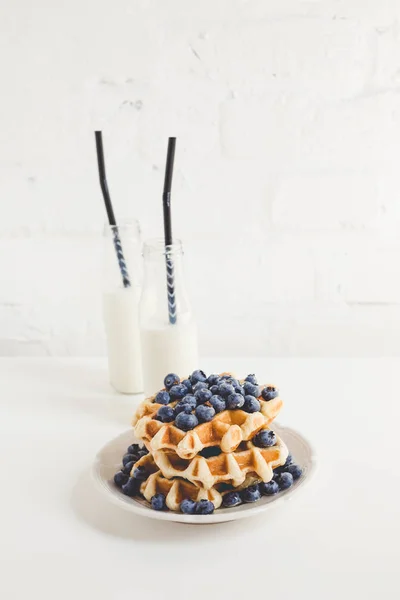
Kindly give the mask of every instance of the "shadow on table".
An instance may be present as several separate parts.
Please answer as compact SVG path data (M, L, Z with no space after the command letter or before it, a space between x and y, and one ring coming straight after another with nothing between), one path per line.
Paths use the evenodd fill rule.
M80 477L72 492L71 503L72 508L78 518L95 529L111 536L151 543L156 542L164 542L169 545L182 542L197 544L200 538L213 538L220 533L225 537L243 536L248 530L247 519L237 521L205 526L159 521L148 518L140 517L109 502L97 489L91 477L90 471L86 470ZM252 518L253 523L258 520L262 520L265 526L265 516Z

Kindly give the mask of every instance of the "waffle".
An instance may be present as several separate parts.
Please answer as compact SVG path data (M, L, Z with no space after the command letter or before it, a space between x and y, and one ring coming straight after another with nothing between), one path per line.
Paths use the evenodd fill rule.
M249 440L262 428L268 425L278 413L282 404L282 400L278 397L268 402L261 400L261 412L248 413L239 409L223 411L215 415L212 421L198 425L193 430L186 432L178 428L172 423L162 423L152 417L161 405L148 402L138 408L139 414L143 414L136 422L134 429L135 436L144 442L149 451L154 452L162 449L175 451L181 458L190 459L197 455L202 449L212 446L219 446L223 452L233 452L241 442ZM263 409L267 410L269 415L267 418Z
M138 407L136 412L132 420L132 425L135 427L139 420L144 417L154 417L158 411L163 405L158 403L154 402L155 396L153 396L144 400ZM281 410L283 403L282 399L279 396L269 401L265 401L261 395L258 399L261 406L260 411L266 419L268 425L272 422ZM174 407L177 403L177 401L171 403L168 405Z
M129 474L130 476L134 476L133 475L134 470L140 466L144 467L145 468L147 473L153 474L155 472L159 470L159 468L156 464L152 455L149 453L140 458L139 460L135 462Z
M183 459L175 453L162 450L153 452L154 461L164 477L171 479L179 477L189 481L199 488L209 490L221 483L227 484L236 488L242 484L248 475L253 475L262 481L267 482L271 480L273 475L273 469L284 464L288 455L288 449L282 440L278 436L276 446L265 448L256 447L251 441L243 442L236 451L229 453L223 453L208 458L198 455L190 460Z
M222 502L222 494L215 489L209 489L199 488L188 481L178 478L170 479L164 478L161 472L157 471L150 476L141 486L140 491L149 503L155 494L162 493L166 499L166 504L169 509L175 511L179 510L180 504L184 499L188 498L197 501L204 499L209 500L213 503L215 508L219 508Z

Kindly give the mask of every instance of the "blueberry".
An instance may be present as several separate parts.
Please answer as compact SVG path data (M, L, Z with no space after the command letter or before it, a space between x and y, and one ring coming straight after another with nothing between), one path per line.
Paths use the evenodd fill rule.
M244 388L239 384L238 385L234 385L234 389L235 393L240 394L244 396L246 395Z
M164 380L164 384L166 389L169 390L171 387L180 383L180 379L178 375L171 373L166 376Z
M201 370L195 370L190 377L190 380L192 384L193 385L198 382L205 382L207 378L205 373Z
M255 397L257 397L260 395L260 391L258 386L246 380L243 384L243 389L245 390L245 394L247 395L251 395Z
M147 479L149 475L144 466L139 466L133 470L133 478L137 480L143 481Z
M202 389L208 389L208 384L205 382L197 382L193 387L193 391L194 393L199 390Z
M243 396L242 395L233 393L229 395L226 401L226 407L231 410L236 409L243 407L245 401Z
M180 401L180 403L184 403L189 405L193 408L191 409L195 409L197 405L197 401L194 395L188 394Z
M293 478L293 480L296 480L300 478L302 474L302 470L300 466L295 464L292 464L287 467L287 472L291 474Z
M261 493L264 495L273 495L279 492L279 487L276 481L272 480L266 483L262 483L259 485Z
M222 397L226 397L232 394L234 394L234 387L230 384L224 381L218 385L218 394L222 396Z
M200 405L196 408L195 412L196 416L201 424L201 422L207 422L211 421L215 414L215 412L214 408L210 406Z
M136 495L139 491L140 487L140 481L131 477L131 478L128 479L127 483L122 486L122 490L125 495L132 497Z
M291 454L289 453L287 458L282 468L286 468L293 463L293 458Z
M172 407L168 406L162 406L157 412L156 416L157 420L158 420L164 423L171 422L174 420L175 416L174 410Z
M192 390L192 385L189 379L186 379L181 382L187 389L190 393Z
M185 403L184 399L177 403L177 405L175 407L175 418L179 413L183 412L187 413L191 413L193 409L193 408L190 404L186 403Z
M155 402L159 404L167 405L171 400L169 393L167 391L161 390L163 391L158 392L155 398Z
M243 410L249 413L253 413L259 411L261 407L260 403L255 397L250 395L246 395L244 403Z
M185 385L181 384L179 384L171 387L169 391L170 396L172 400L177 400L181 399L186 395L188 391Z
M249 503L257 501L261 498L261 494L259 488L258 484L252 485L242 491L242 500L247 503Z
M158 493L151 498L151 505L154 510L160 511L166 509L166 506L165 497L162 493Z
M210 386L215 385L219 382L220 378L220 376L216 374L212 374L208 376L207 381L207 382Z
M197 403L202 404L210 400L212 396L212 392L208 389L198 389L195 393L195 397L197 401Z
M148 453L147 449L143 448L145 449L140 450L138 454L138 459L139 459L148 454Z
M265 401L269 401L273 399L278 396L279 392L279 391L276 387L272 386L267 386L262 390L261 394L263 398Z
M223 496L223 506L229 508L241 504L242 500L240 495L238 492L232 491L233 492L229 492Z
M247 381L257 386L258 384L256 376L253 374L249 374L245 379L245 381Z
M207 447L200 451L199 454L200 455L207 459L212 457L219 456L222 452L222 450L217 446L210 446L212 447Z
M141 449L139 445L140 444L131 444L127 449L126 453L129 454L137 454L137 452Z
M277 440L275 434L272 430L264 429L254 436L253 441L254 445L259 447L264 448L270 447L275 445Z
M130 462L136 462L138 459L138 455L130 454L126 454L123 458L122 463L124 467Z
M276 480L277 483L281 491L287 489L292 486L293 482L293 477L291 473L285 472L280 474L279 474Z
M210 501L203 499L196 503L195 512L197 514L201 515L205 515L212 514L214 511L214 504Z
M129 478L129 475L126 474L122 471L118 471L114 476L114 481L117 486L121 488L124 484L126 484Z
M214 384L216 385L209 386L211 387L209 388L213 395L217 395L218 393L218 386L219 388L218 384Z
M211 405L214 409L216 413L222 412L222 411L226 409L226 405L225 401L221 396L217 395L213 395L209 401Z
M194 514L195 512L197 503L194 501L190 499L185 499L181 502L180 507L180 509L182 513L187 514Z
M197 417L193 414L188 414L185 412L181 412L176 416L175 423L176 427L184 431L188 431L194 428L198 425L198 421Z
M221 375L220 378L222 380L228 380L232 379L232 375L228 374L223 374L225 375Z
M125 474L130 475L131 472L134 465L136 461L131 461L126 464L122 470Z

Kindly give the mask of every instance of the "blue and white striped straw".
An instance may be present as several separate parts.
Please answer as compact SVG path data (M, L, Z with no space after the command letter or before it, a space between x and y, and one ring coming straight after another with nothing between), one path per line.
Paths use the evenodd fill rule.
M166 261L167 289L168 315L170 324L175 324L177 320L177 312L175 292L175 285L174 266L172 254L172 245L171 206L171 190L175 151L176 137L170 137L168 141L168 145L166 166L164 183L163 198L164 231L165 237Z
M118 228L116 222L111 200L106 177L104 155L101 131L96 131L95 134L98 165L100 184L105 204L109 222L113 233L113 241L124 287L126 288L131 286L131 284L124 255Z

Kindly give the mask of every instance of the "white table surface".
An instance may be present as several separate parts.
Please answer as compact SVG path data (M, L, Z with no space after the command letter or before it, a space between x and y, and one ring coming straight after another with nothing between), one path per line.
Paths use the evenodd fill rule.
M212 371L233 370L240 374L254 371L262 379L279 383L285 404L280 421L301 431L315 446L320 463L317 475L302 493L267 515L237 522L211 526L187 526L141 519L111 504L97 492L88 474L92 460L101 445L129 426L129 418L137 400L115 394L108 386L105 362L99 359L11 359L0 359L0 449L2 460L0 531L0 599L5 600L135 599L144 598L151 600L277 598L284 600L399 598L400 471L399 467L400 359L357 360L319 359L207 359L202 367Z

